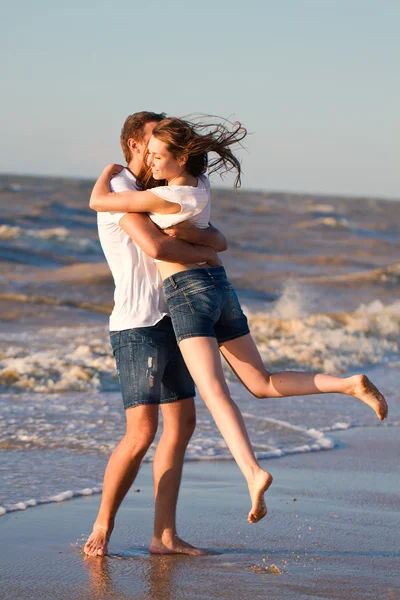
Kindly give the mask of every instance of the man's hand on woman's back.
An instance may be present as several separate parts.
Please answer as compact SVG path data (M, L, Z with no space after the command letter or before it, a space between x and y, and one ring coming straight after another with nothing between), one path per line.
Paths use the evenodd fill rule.
M198 245L209 246L213 248L217 252L224 252L227 248L227 241L224 235L217 229L210 224L208 228L204 229L201 229L195 226L189 221L185 221L165 229L162 231L171 237L177 238L190 243Z

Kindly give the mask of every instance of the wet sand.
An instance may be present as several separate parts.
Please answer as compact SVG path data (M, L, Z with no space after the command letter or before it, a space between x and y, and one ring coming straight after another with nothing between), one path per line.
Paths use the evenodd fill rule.
M400 550L398 535L400 520L398 458L400 445L396 427L380 427L353 429L334 435L339 446L336 450L263 461L263 466L274 474L274 483L268 494L269 515L259 525L249 525L246 520L249 504L244 483L235 464L231 462L186 463L179 507L179 532L187 540L216 554L204 557L168 556L150 556L148 551L152 530L152 496L151 465L145 464L119 514L115 532L110 545L110 556L104 559L85 558L79 550L97 510L99 496L84 498L8 514L1 518L1 597L10 600L46 599L149 600L269 599L273 600L334 599L359 600L400 600L400 579L398 573Z

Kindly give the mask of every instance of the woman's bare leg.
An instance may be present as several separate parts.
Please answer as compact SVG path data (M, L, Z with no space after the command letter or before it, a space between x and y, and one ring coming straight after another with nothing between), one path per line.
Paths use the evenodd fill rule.
M179 346L187 366L195 382L200 394L214 418L215 422L247 482L252 502L252 506L247 519L254 524L266 515L267 511L264 500L264 493L272 482L272 476L261 468L256 461L241 413L231 397L224 377L218 345L215 338L207 337L193 337L181 341Z
M258 350L250 334L224 343L220 347L222 354L235 373L249 391L258 398L270 398L327 393L340 393L350 395L364 402L375 411L380 422L386 418L388 413L388 407L384 397L365 375L356 375L351 377L343 378L322 374L314 374L306 372L286 371L271 374L266 370Z

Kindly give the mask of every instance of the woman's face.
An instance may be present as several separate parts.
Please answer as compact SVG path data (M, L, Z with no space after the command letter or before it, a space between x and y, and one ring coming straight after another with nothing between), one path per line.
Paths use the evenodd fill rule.
M164 179L168 181L181 174L183 165L181 159L176 159L168 149L165 143L153 136L150 137L147 150L148 151L147 162L152 171L153 178L157 180L162 180Z

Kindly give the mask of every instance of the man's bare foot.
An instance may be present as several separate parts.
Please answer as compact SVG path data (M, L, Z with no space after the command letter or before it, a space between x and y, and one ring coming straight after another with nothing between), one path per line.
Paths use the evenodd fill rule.
M84 553L89 556L96 556L103 557L107 555L108 551L108 543L113 529L113 525L109 527L104 526L94 523L93 530L86 543L83 549Z
M177 536L167 539L162 540L158 538L153 537L153 539L150 548L150 554L184 554L194 556L203 556L208 554L208 552L194 547L181 539Z
M388 416L388 406L384 397L366 375L356 375L351 378L354 382L350 394L364 402L374 410L379 420L382 421Z
M267 472L260 469L252 482L248 482L249 491L252 502L252 507L248 515L248 521L253 524L258 522L267 515L267 509L264 498L264 494L270 486L273 480L272 476Z

